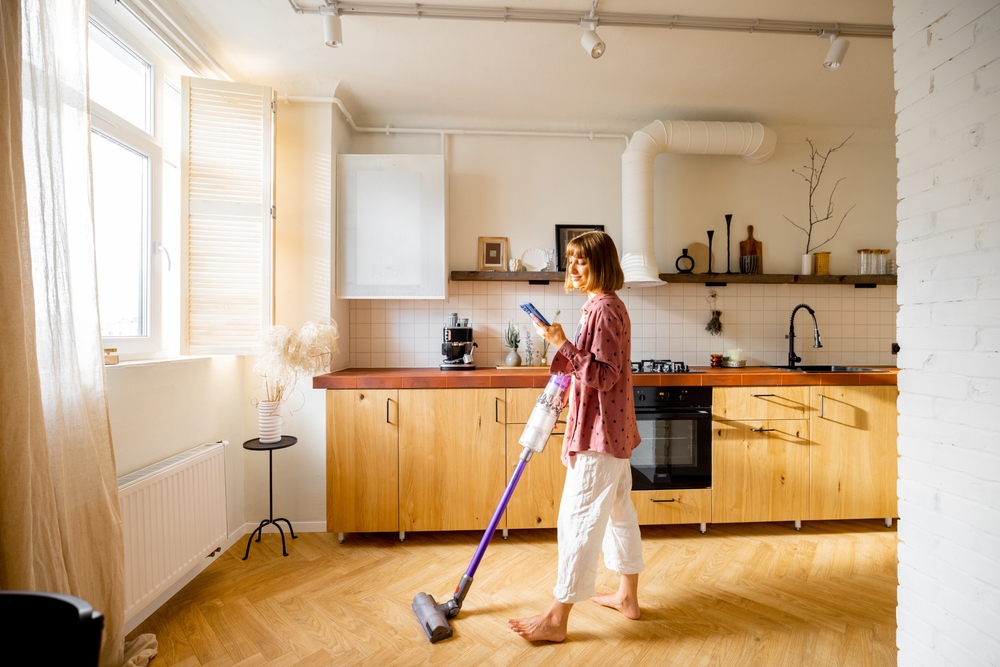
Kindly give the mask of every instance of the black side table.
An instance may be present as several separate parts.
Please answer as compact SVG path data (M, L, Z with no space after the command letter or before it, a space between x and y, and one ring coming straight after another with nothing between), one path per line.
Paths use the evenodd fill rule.
M284 521L288 526L292 538L297 539L289 520L285 518L273 519L273 450L289 447L297 443L297 438L293 436L282 436L278 442L272 443L262 443L259 438L246 441L243 445L246 450L263 451L268 451L269 457L269 518L262 521L249 537L245 557L241 560L247 560L254 535L258 535L256 542L260 542L263 528L269 524L275 525L281 534L283 555L288 556L285 546L285 539L283 531L278 521Z

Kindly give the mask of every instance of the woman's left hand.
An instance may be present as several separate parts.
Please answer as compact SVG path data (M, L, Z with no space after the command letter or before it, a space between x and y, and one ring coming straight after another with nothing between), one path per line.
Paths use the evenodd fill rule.
M539 321L533 316L531 316L538 334L557 349L568 340L560 323L555 323L550 326L546 326Z

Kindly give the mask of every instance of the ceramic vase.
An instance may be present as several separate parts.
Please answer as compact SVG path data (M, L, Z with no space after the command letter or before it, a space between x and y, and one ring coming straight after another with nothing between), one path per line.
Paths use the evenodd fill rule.
M815 261L815 275L829 275L830 257L831 252L825 251L824 251L814 253Z
M521 365L521 358L519 354L516 349L511 349L509 353L505 357L504 365L509 366L516 367Z
M812 263L813 259L811 255L807 253L801 256L801 268L800 275L812 275Z
M268 444L272 444L281 441L281 430L282 422L279 412L280 402L260 401L258 405L259 437L261 443Z

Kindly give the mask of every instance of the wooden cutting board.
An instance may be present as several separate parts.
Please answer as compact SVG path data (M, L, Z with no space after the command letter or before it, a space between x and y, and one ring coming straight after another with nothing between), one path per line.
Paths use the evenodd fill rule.
M758 268L758 273L764 273L762 256L763 256L762 248L763 246L762 242L756 240L753 236L753 227L751 224L748 228L748 239L739 243L740 249L740 256L751 256L755 255L759 257Z

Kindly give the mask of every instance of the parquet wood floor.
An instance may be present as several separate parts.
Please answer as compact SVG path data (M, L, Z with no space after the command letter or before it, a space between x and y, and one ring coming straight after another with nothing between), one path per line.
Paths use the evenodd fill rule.
M459 617L451 622L456 636L431 646L418 626L409 604L418 591L431 592L439 601L450 595L476 549L478 533L409 533L403 544L394 535L349 535L341 546L333 533L305 533L289 545L289 558L281 557L279 535L267 533L244 563L242 539L132 633L155 632L161 648L151 667L275 667L452 665L460 667L561 665L640 666L656 665L869 666L895 665L896 532L877 521L806 522L798 533L788 524L712 524L704 536L693 526L643 527L646 572L640 577L641 620L629 622L616 612L589 602L574 606L567 642L557 645L530 644L506 629L506 618L536 614L549 604L557 567L554 530L511 531L509 541L494 538ZM617 577L600 567L598 590L616 587Z

